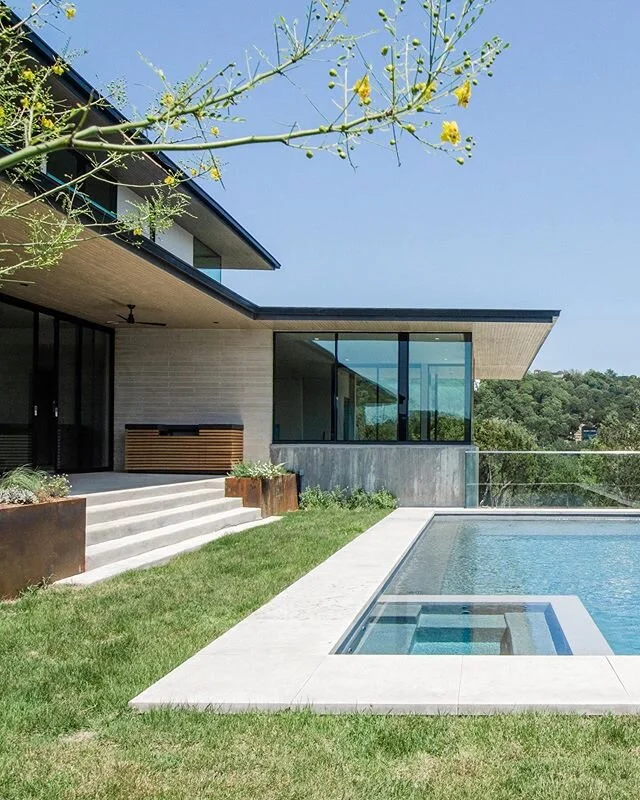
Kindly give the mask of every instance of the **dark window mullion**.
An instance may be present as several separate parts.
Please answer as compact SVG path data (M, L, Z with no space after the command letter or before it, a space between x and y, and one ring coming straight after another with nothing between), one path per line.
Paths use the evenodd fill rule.
M398 335L398 431L397 435L399 441L408 441L408 436L409 369L409 333L402 333Z
M337 441L337 427L338 405L338 362L337 358L338 352L338 334L334 333L334 355L331 380L332 380L332 397L331 420L331 441Z

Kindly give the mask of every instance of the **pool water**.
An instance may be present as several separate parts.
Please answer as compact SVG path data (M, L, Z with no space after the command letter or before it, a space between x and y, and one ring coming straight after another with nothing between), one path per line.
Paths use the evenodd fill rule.
M616 654L640 654L640 517L507 516L472 516L440 515L430 523L384 586L380 596L402 601L402 596L469 595L577 595ZM489 634L475 637L469 627L443 634L415 623L409 648L392 651L408 653L507 653ZM351 652L364 652L375 645L374 636L368 646L362 629L361 640ZM376 626L382 630L385 624L375 614ZM532 616L527 624L532 627L536 618Z
M366 615L344 646L343 652L365 654L445 655L450 654L485 655L523 655L527 654L570 655L571 651L550 603L466 602L429 601L425 602L386 600L384 595Z

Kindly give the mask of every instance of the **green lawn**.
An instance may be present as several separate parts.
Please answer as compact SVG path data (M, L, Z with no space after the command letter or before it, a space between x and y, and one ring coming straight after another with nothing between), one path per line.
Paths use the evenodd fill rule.
M0 604L0 798L166 799L301 798L331 800L411 798L480 798L554 798L576 800L632 798L640 797L640 720L526 716L500 718L318 717L308 713L223 716L176 711L137 715L126 709L128 700L373 523L381 514L352 512L301 512L273 525L219 540L164 567L124 576L91 589L35 591L14 603Z

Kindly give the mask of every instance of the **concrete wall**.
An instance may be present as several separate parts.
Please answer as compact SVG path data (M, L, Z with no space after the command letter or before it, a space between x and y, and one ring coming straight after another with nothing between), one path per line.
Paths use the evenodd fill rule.
M245 458L268 459L272 432L272 336L271 331L146 329L142 327L122 326L116 330L115 349L115 469L123 469L124 424L129 423L198 423L217 422L240 423L244 425Z
M472 449L470 445L428 445L398 444L380 445L372 444L289 445L285 444L271 445L271 457L274 462L283 462L302 474L302 487L317 485L325 489L339 487L363 488L370 491L385 488L397 496L402 506L423 505L445 507L465 507L465 451Z

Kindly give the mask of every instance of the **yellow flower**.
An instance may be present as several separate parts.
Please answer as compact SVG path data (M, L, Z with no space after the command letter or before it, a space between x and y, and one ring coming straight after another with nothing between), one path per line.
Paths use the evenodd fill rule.
M41 124L43 128L50 130L54 128L55 124L51 119L46 117L42 117L41 120Z
M132 233L137 236L142 236L143 234L143 230L141 227L137 227L133 229Z
M27 97L22 97L20 101L20 105L25 109L29 108L30 104L30 99Z
M167 92L162 95L161 100L162 105L168 108L174 105L175 100L172 94Z
M71 4L72 5L69 5L64 9L66 17L70 20L74 18L76 15L76 10L75 5Z
M163 183L168 186L172 186L176 185L177 181L176 177L172 175L168 175L164 178Z
M221 179L221 174L219 169L215 166L210 169L209 174L211 178L215 181L220 181Z
M60 63L57 63L53 65L51 69L54 74L60 76L64 74L65 70L64 65Z
M24 69L22 72L22 78L27 81L32 83L35 79L35 73L30 69Z
M465 108L467 107L471 98L471 84L469 80L466 80L463 84L454 90L453 93L456 97L458 101L458 105Z
M363 104L369 104L370 102L371 88L368 74L356 82L353 88L353 90L359 97Z
M34 107L35 111L39 112L44 111L45 107L44 103L39 101L38 103L37 101Z
M220 131L218 127L217 126L213 126L212 128L211 126L210 132L214 137L218 137L220 133Z
M6 115L5 108L2 106L0 106L0 126L3 126L5 123Z
M458 145L461 139L459 128L457 122L453 121L443 121L442 126L441 134L440 138L442 142L447 142L453 145Z
M427 102L431 100L437 89L437 84L435 80L433 80L429 83L417 83L414 88L416 93L418 95L417 102Z
M191 176L195 177L196 176L198 175L198 171L194 168L191 168L190 171Z

